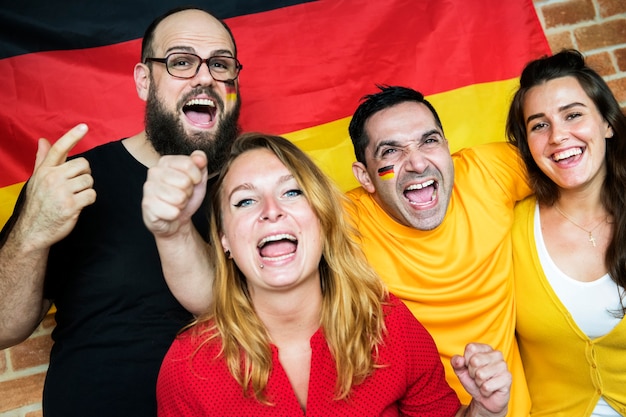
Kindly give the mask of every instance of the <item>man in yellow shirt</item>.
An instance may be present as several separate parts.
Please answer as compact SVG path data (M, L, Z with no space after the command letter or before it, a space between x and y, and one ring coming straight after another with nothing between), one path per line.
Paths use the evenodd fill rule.
M515 335L515 311L513 285L512 252L510 234L515 203L530 194L523 166L515 149L503 141L464 149L451 156L437 111L418 91L402 87L380 87L381 91L366 97L354 114L349 129L357 161L353 165L353 172L361 186L347 193L354 205L348 207L361 234L362 246L369 260L388 285L390 291L400 297L433 336L445 365L447 380L465 404L471 400L456 378L449 359L469 342L485 343L502 352L513 377L509 416L528 416L530 403Z

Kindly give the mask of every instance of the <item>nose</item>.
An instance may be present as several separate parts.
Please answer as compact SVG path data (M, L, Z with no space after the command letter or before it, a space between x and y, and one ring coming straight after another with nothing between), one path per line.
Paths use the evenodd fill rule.
M259 219L261 221L268 221L273 222L277 221L284 216L284 213L280 204L280 203L273 198L265 199Z
M207 60L201 61L201 63L197 73L193 79L195 85L209 85L215 83L215 79L212 76L209 69L209 65Z
M420 150L413 148L408 150L408 154L406 160L406 164L407 170L419 173L420 174L424 172L428 166L429 163L428 160Z
M569 132L559 123L553 123L551 128L549 140L551 144L558 144L562 143L568 139Z

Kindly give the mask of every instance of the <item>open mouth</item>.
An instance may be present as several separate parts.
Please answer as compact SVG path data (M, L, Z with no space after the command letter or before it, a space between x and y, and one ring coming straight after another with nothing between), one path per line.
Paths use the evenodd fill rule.
M273 261L279 261L294 256L298 245L298 241L296 237L290 234L278 234L276 235L268 236L262 239L257 246L260 255L264 260Z
M580 155L583 153L583 149L579 147L580 148L571 148L560 152L554 153L551 157L553 161L558 162L562 162L567 160L571 160Z
M187 118L196 125L210 125L215 118L217 111L215 103L213 100L206 98L194 98L186 103L182 109Z
M410 203L415 205L426 204L431 202L437 197L438 184L436 181L431 179L422 183L412 185L406 188L403 193Z

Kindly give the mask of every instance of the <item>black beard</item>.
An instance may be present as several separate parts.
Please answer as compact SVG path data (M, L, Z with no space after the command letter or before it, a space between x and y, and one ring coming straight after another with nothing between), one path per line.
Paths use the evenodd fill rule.
M209 173L216 172L220 169L228 157L231 145L240 132L240 128L238 122L241 102L239 96L234 108L228 113L224 114L218 125L216 133L202 132L187 134L177 115L167 111L157 96L155 89L151 87L146 104L145 121L145 126L147 137L157 152L161 155L189 155L195 150L203 150L207 156ZM211 92L207 92L222 110L224 107L222 101ZM197 91L191 94L196 95Z

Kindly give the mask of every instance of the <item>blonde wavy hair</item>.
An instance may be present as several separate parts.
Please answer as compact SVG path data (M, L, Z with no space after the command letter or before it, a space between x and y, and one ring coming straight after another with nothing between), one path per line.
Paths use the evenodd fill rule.
M222 219L220 209L224 180L234 160L245 152L256 149L268 149L286 166L298 183L321 224L323 243L323 251L319 266L322 295L320 325L335 361L338 376L335 391L337 400L348 399L352 386L359 384L377 368L385 364L377 364L378 352L385 330L383 307L389 296L382 281L369 265L355 239L357 233L348 220L344 207L347 201L343 194L310 158L296 146L282 137L253 133L248 133L238 137L213 189L211 217L211 253L215 267L213 290L215 300L211 309L196 320L194 324L208 323L206 326L196 326L196 335L202 338L201 346L210 341L219 340L222 345L220 356L226 362L231 374L242 387L244 396L253 396L258 400L269 405L272 400L267 398L265 391L272 366L272 356L269 333L256 314L248 291L246 279L234 262L225 255L220 239Z

